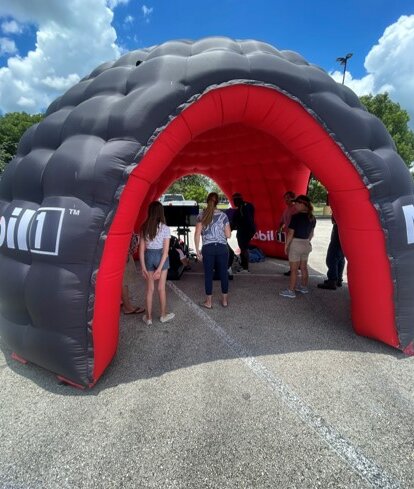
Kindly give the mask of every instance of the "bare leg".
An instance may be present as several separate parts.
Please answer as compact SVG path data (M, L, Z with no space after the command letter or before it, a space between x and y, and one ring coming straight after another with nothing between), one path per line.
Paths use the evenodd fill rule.
M291 271L289 283L289 289L293 291L294 291L296 287L296 283L298 274L298 270L300 262L289 262L290 266L290 271Z
M154 272L148 272L147 286L146 297L146 317L148 320L152 320L153 295L154 291L154 281L153 276Z
M127 313L134 312L135 308L131 302L129 294L129 289L128 285L123 285L122 290L122 291L123 311Z
M162 270L160 278L158 284L158 292L159 296L160 306L161 317L163 317L167 314L166 311L167 306L166 299L166 281L168 270Z
M309 275L308 272L307 261L302 261L300 262L301 278L301 285L305 287L308 285L308 279Z
M223 306L227 306L228 304L228 296L227 292L225 295L223 292L222 297L222 302Z

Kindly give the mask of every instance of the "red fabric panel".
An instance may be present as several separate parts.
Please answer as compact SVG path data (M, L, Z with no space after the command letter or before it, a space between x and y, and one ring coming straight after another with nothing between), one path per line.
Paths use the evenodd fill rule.
M225 93L223 97L223 92L217 91L213 91L212 94L220 101L216 104L221 106L222 110L223 123L228 124L244 120L244 114L249 92L249 87L245 85L235 85L232 90Z
M359 334L377 339L396 347L398 346L398 340L395 329L391 327L394 323L395 312L393 302L393 288L389 272L389 264L383 248L384 238L382 230L357 230L353 229L345 231L344 242L344 249L351 252L348 256L348 278L351 301L352 318L355 331Z
M394 324L395 313L393 298L393 289L384 235L376 212L369 199L369 193L367 188L354 190L330 192L330 204L337 219L342 246L348 261L348 278L351 301L351 307L354 329L358 334L374 338L396 347L399 343L395 328L386 326Z
M222 125L222 111L220 99L217 94L213 95L213 92L209 92L195 103L189 106L180 116L186 123L191 133L193 138L209 129L213 127L217 127ZM170 124L174 125L173 131L175 132L175 126L176 122L175 120Z
M121 197L117 211L108 236L97 276L94 314L92 328L94 347L94 366L93 377L95 381L99 378L113 357L117 349L119 330L119 320L122 282L130 239L139 210L149 189L149 184L135 176L130 176L128 183Z

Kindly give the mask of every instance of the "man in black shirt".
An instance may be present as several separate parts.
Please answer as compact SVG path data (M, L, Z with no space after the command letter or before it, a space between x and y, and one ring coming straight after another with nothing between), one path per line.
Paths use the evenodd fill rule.
M337 224L333 216L332 218L333 226L329 245L326 258L326 264L328 268L327 276L327 280L320 284L318 284L318 288L332 290L336 290L336 288L342 286L343 276L343 272L345 264L345 260L340 241Z
M233 203L236 209L233 216L232 223L232 229L238 230L236 235L240 251L240 255L242 271L246 273L249 271L249 255L248 246L256 231L256 228L254 220L254 214L255 210L253 204L244 201L242 195L237 192L232 195Z

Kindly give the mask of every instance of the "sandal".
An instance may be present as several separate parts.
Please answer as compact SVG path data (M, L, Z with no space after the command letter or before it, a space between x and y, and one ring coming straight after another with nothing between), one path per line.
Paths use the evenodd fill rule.
M199 306L200 306L207 309L212 309L213 307L214 306L209 306L207 305L203 302L199 302Z
M146 311L145 310L145 309L141 307L138 307L136 308L132 311L128 312L124 312L124 316L125 315L140 314Z

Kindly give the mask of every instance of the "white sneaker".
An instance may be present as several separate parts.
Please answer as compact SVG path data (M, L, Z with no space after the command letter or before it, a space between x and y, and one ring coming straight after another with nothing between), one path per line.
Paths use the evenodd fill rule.
M175 314L173 313L169 313L164 316L161 316L160 319L161 323L164 323L172 320L173 318L174 320Z
M239 273L244 274L248 274L251 272L247 269L241 269Z
M309 293L309 291L308 287L300 285L298 285L295 289L295 291L299 292L303 294L305 294Z
M296 296L295 292L289 289L286 289L279 292L279 294L280 296L290 298L296 298Z
M148 326L152 325L152 320L147 318L147 317L145 314L142 318L143 322Z

